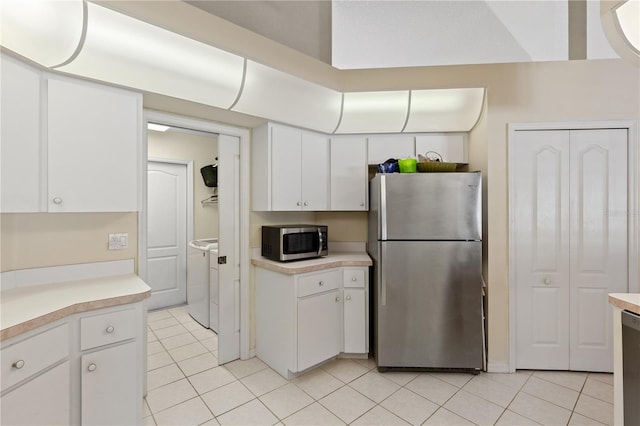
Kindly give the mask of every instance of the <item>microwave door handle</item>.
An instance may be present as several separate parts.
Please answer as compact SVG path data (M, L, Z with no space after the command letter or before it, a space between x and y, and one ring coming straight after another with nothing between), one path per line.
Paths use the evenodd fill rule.
M317 228L317 230L319 238L319 245L317 253L318 256L320 256L322 251L323 245L323 239L322 235L321 228Z

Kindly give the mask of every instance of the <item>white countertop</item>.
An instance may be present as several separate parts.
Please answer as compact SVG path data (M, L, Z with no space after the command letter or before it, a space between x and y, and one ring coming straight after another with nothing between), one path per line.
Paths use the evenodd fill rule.
M608 295L609 303L621 309L630 311L640 315L640 293L613 293Z
M279 262L268 259L258 255L252 259L252 264L256 266L261 267L285 274L296 274L310 272L344 266L372 266L372 261L366 252L332 252L327 256L305 260L286 262Z
M12 337L75 313L136 302L150 297L150 287L135 274L122 275L34 286L5 290L0 293L0 341Z

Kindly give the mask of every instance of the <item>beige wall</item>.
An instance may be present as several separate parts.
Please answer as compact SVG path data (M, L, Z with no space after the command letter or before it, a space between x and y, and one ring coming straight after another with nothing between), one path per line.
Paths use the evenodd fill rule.
M152 157L172 160L193 161L193 203L194 239L219 237L218 226L218 203L202 205L201 201L207 199L214 193L214 189L205 186L200 170L205 165L213 164L217 155L217 135L200 134L171 131L164 132L148 131L148 157Z
M137 244L138 216L137 212L128 212L124 213L48 213L0 214L1 242L0 271L5 271L72 264L137 258ZM129 233L128 248L121 250L108 250L108 233Z

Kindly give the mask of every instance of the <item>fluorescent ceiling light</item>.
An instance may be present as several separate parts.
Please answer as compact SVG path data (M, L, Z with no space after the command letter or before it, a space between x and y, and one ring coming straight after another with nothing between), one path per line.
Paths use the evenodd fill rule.
M411 94L410 112L404 132L419 132L430 131L435 132L458 131L470 131L475 125L483 108L484 88L462 88L455 89L413 90Z
M170 126L162 125L154 123L149 122L147 125L148 130L156 131L161 132L166 132L169 128L170 130Z
M82 49L75 60L59 70L79 75L222 108L229 108L237 97L241 86L244 64L243 58L194 40L88 2L88 18L86 38Z
M635 50L640 55L640 0L628 0L617 8L616 8L614 12L618 20L621 31L628 42Z
M0 7L0 42L2 46L20 55L47 67L51 67L59 65L66 61L73 55L81 40L83 25L83 0L56 1L38 0L2 0Z
M266 118L328 133L333 132L339 121L342 94L336 91L249 60L247 60L245 80L241 96L232 110L252 115Z
M409 103L409 90L403 91L367 92L354 92L344 93L342 119L335 133L394 133L401 132L406 122Z

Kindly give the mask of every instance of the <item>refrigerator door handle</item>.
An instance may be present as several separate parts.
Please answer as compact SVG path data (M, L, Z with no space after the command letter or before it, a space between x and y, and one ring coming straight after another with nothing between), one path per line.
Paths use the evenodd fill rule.
M378 265L379 276L380 288L380 306L386 306L386 279L384 267L384 262L379 262ZM380 252L381 250L381 259L387 259L387 250L385 246L381 244Z
M380 234L380 239L385 240L387 239L387 216L386 211L387 207L386 192L386 176L381 175L380 180L380 224L381 228L380 230L381 236Z

